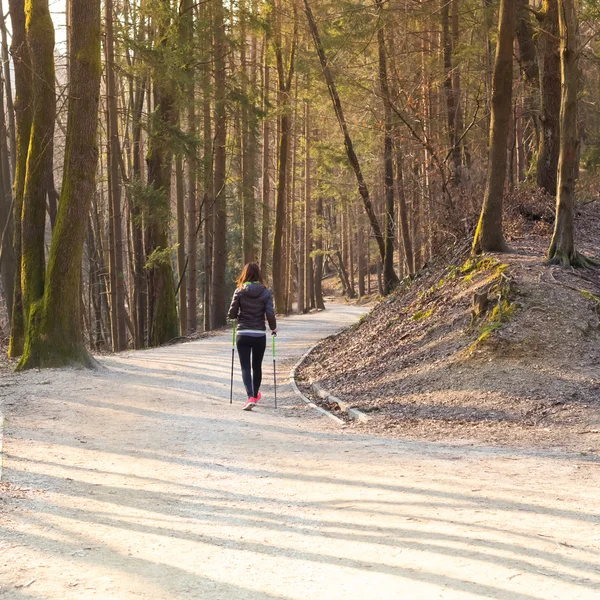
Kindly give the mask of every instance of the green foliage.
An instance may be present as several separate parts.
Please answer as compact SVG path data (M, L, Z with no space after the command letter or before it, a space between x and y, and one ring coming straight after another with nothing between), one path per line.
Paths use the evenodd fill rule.
M175 244L174 246L163 248L155 248L148 257L144 269L154 269L164 265L170 265L173 257L177 250L179 244Z
M167 195L166 190L156 190L154 186L148 185L138 179L133 179L126 187L130 200L134 206L138 208L140 213L136 220L135 224L140 227L154 223L159 224L171 221L171 213L167 201Z

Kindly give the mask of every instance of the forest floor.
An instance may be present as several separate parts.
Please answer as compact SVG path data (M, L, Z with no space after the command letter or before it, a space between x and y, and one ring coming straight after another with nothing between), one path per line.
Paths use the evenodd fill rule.
M598 513L599 461L591 456L400 440L378 436L355 427L339 427L297 399L286 379L291 366L316 341L357 320L364 308L331 304L325 312L281 320L279 339L279 409L275 411L268 356L265 367L264 401L252 412L241 412L243 396L236 365L235 405L229 406L230 340L228 332L194 342L100 358L102 369L96 372L63 370L4 375L0 392L5 420L2 482L0 486L0 598L9 600L166 599L400 599L593 600L600 595L600 517Z
M356 326L321 343L297 373L304 391L310 393L308 382L315 381L342 400L372 416L372 420L360 430L390 436L425 440L569 450L600 457L600 269L568 270L542 263L549 241L551 217L545 218L542 208L534 219L513 219L509 228L511 253L486 256L483 260L470 259L468 240L434 261L412 281L407 281ZM576 225L578 249L589 256L600 257L600 201L580 207Z

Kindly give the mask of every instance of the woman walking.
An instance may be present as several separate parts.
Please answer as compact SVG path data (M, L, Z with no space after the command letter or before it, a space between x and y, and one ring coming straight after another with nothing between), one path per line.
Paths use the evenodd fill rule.
M229 318L237 321L237 331L236 344L242 372L242 376L248 399L242 410L251 410L261 398L260 387L262 379L262 363L266 347L266 334L265 317L268 322L272 335L276 335L277 331L272 292L265 285L258 264L248 263L244 268L237 281L237 287L234 293L229 311Z

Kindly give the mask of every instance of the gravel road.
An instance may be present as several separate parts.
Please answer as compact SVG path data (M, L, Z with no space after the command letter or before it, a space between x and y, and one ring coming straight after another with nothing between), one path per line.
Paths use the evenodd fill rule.
M267 356L263 402L254 412L242 412L243 394L236 364L235 405L229 406L230 335L226 333L195 342L101 359L103 369L93 373L69 370L14 374L0 382L5 421L2 483L0 487L0 599L234 599L443 599L567 600L600 598L600 463L591 456L539 453L477 447L467 440L451 445L409 442L364 435L358 425L341 428L295 398L286 380L291 364L318 339L356 320L362 312L358 307L331 305L324 313L289 318L280 323L279 351L280 409L272 407L272 371Z

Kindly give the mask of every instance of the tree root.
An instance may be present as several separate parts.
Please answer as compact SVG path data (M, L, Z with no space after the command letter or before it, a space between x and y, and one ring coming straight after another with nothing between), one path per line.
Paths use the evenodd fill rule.
M545 265L558 265L562 268L566 269L571 268L595 268L600 266L600 260L590 257L588 257L578 252L575 251L571 254L567 254L556 252L551 256L548 257L544 262Z

